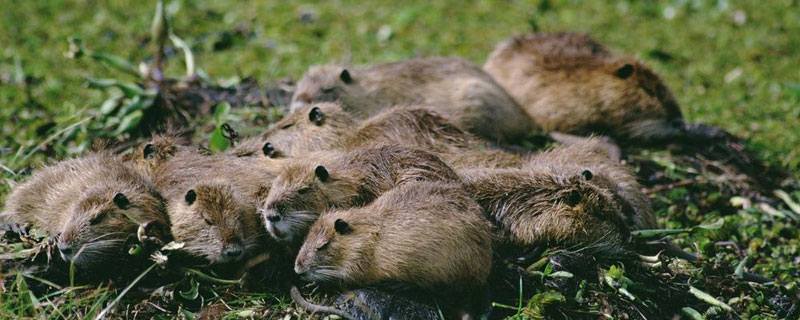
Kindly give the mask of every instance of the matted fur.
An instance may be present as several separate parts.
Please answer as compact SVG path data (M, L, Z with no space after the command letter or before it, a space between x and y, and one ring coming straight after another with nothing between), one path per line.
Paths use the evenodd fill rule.
M474 64L463 59L450 57L412 59L362 68L348 68L337 65L312 66L298 83L292 101L292 111L313 102L339 102L345 110L361 118L372 116L389 107L422 104L429 105L442 115L460 126L477 135L494 142L514 142L528 135L535 127L524 111L494 79ZM341 79L342 70L347 70L352 80L348 83Z
M537 125L545 130L578 134L601 133L620 139L635 139L648 140L664 138L680 134L683 126L682 116L675 99L663 82L652 70L633 58L613 56L605 47L585 35L568 33L516 36L499 44L486 61L484 69L495 78L524 109ZM623 79L614 74L625 64L632 66L632 73Z
M115 263L127 258L128 245L134 244L139 224L151 221L165 227L169 226L164 200L148 179L129 166L120 163L118 158L105 152L97 152L79 158L69 159L38 169L23 183L14 188L6 200L4 212L0 218L5 223L25 223L58 237L58 248L70 248L74 254L67 260L84 271L110 263ZM112 201L117 193L123 194L130 203L122 209ZM163 234L161 240L169 241L169 234Z
M321 152L309 154L307 157L290 159L274 182L266 199L259 209L264 216L267 229L275 239L290 243L300 241L310 225L323 212L332 208L346 208L368 204L384 192L402 184L417 181L459 181L457 174L446 164L434 155L423 150L394 146L358 149L351 152ZM324 181L315 174L317 166L323 166L329 175ZM278 217L279 221L271 222L269 216Z

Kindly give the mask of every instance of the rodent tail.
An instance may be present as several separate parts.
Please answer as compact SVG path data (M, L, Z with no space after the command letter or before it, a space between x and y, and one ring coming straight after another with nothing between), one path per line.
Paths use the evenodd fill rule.
M313 313L317 313L332 314L348 320L359 320L351 315L341 310L337 309L333 307L317 305L310 302L304 299L296 286L293 284L290 290L290 294L294 302L300 306L307 311Z

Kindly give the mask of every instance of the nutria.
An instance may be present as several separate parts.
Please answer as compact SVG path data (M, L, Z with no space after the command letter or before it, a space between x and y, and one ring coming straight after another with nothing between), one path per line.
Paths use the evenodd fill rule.
M325 150L354 150L360 148L387 145L398 145L421 148L433 152L453 167L466 167L483 166L502 167L521 166L525 161L520 155L504 151L494 147L470 133L463 130L425 106L391 107L359 123L352 117L343 112L337 104L310 104L297 110L283 119L292 124L284 133L279 123L261 137L248 139L254 142L249 146L242 145L242 149L257 149L257 143L261 143L261 153L271 158L280 158L294 156L304 156L310 152ZM243 155L257 153L243 151ZM312 119L324 119L319 122Z
M360 118L372 116L389 107L419 104L429 105L456 124L492 142L516 142L530 134L535 127L524 111L507 92L479 67L464 59L448 57L421 58L377 65L363 68L348 68L336 65L315 66L310 68L299 82L292 99L292 111L314 102L340 102L344 110Z
M129 257L128 251L137 239L137 232L141 226L164 242L170 240L169 227L164 198L160 195L149 180L131 167L121 164L118 158L105 152L97 152L78 158L65 160L36 170L28 180L14 188L6 200L4 212L0 219L6 223L28 224L53 236L58 236L58 248L63 259L83 271L101 269L109 263L118 264Z
M257 199L263 199L266 194L277 171L277 167L262 166L257 158L238 158L222 155L204 156L193 154L184 154L177 157L173 157L157 168L154 180L157 187L164 195L168 203L168 212L172 225L172 233L175 241L186 243L182 250L190 256L213 265L234 262L250 257L265 245L266 234L256 209Z
M313 153L303 158L290 159L279 175L275 179L267 196L260 209L268 231L276 240L289 244L298 244L313 221L323 212L332 208L346 208L368 204L384 192L396 186L413 181L459 181L456 173L446 164L434 155L423 150L396 146L382 146L384 147L358 149L347 153L334 151Z
M316 103L301 109L302 111L291 112L285 117L271 126L268 130L259 136L246 138L228 152L237 156L265 155L271 158L280 158L285 156L302 154L306 152L324 150L340 147L342 137L340 135L351 132L358 124L357 120L343 110L337 103ZM268 141L271 146L264 146Z
M538 126L545 130L584 135L591 133L605 134L622 141L630 140L647 142L670 139L686 135L711 138L720 134L707 126L698 128L685 125L681 112L673 95L660 78L648 67L633 58L612 55L606 48L586 35L570 33L517 35L499 44L486 61L484 69L498 81L523 108Z
M398 284L432 293L453 305L459 305L467 315L481 311L480 304L469 300L458 303L453 300L473 294L477 297L486 284L491 270L492 258L491 224L483 218L481 208L463 189L459 183L416 181L399 186L384 193L373 202L364 207L330 211L321 215L310 229L295 261L295 271L304 279L317 282L340 284L346 286L369 286L383 284Z
M556 172L565 167L583 168L593 175L589 182L600 187L611 191L626 213L626 223L634 229L654 229L658 227L649 199L643 191L643 187L629 168L614 159L610 159L600 139L591 137L573 144L556 148L549 151L537 154L529 158L523 168L535 171L547 171Z

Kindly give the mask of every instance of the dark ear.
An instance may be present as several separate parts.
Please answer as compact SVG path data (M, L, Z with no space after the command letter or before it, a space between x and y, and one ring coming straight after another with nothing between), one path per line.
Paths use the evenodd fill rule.
M346 84L350 84L354 81L353 80L348 70L347 69L343 69L340 74L340 79Z
M263 145L262 150L263 154L268 157L272 158L277 155L277 153L273 146L270 142L268 142Z
M566 202L569 206L574 206L581 202L582 197L580 192L576 190L572 190L567 197Z
M343 235L348 233L352 231L351 227L349 225L347 222L341 219L337 219L334 224L334 228L336 232Z
M327 182L329 179L329 174L327 170L324 166L320 165L315 168L315 174L319 180L323 182Z
M122 193L116 193L114 197L113 196L113 201L118 208L122 209L126 209L129 207L130 203L128 198Z
M593 173L591 170L587 169L585 169L585 170L581 172L581 176L582 176L584 180L589 181L593 178Z
M634 69L633 65L626 63L618 68L615 72L615 76L616 76L621 79L625 79L632 75L634 71Z
M143 151L143 158L148 160L154 158L156 152L156 148L155 147L152 143L148 143L148 144L144 146Z
M317 107L313 107L310 111L309 114L309 118L310 122L311 122L318 126L322 125L324 121L324 115L321 110Z
M192 205L195 201L197 196L195 191L192 189L191 189L186 193L185 198L185 200L188 205Z

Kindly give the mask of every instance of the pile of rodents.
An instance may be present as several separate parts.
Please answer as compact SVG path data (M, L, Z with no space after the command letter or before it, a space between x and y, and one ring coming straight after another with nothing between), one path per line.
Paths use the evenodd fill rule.
M137 265L129 251L133 245L151 249L172 241L183 244L179 251L205 265L247 265L254 259L276 264L292 260L299 279L351 288L390 284L427 292L441 302L449 317L473 318L485 312L488 300L484 293L491 271L494 248L501 245L577 247L601 256L626 256L632 230L658 228L648 200L636 179L620 161L615 142L636 143L682 139L713 139L718 132L711 127L685 123L673 96L655 73L633 58L615 55L588 36L569 33L519 35L500 44L482 68L460 58L421 58L355 69L332 65L312 67L298 83L289 114L260 135L244 139L224 153L210 155L169 135L158 135L125 155L101 151L40 168L8 195L1 222L30 225L56 237L60 257L85 273L109 272L109 266ZM549 132L563 146L531 154L509 148L537 129Z

